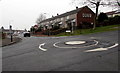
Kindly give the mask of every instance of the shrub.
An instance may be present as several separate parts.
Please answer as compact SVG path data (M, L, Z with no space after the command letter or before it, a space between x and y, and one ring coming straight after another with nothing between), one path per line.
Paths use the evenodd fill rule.
M113 25L120 24L120 16L114 16L116 17L111 17L107 19L109 20L104 20L103 22L99 22L97 23L97 27L102 26Z
M54 30L46 30L42 33L45 35L55 35L66 31L66 29L64 28L60 28L62 29Z
M100 13L100 15L98 17L98 22L102 22L108 19L108 17L106 13Z
M58 26L54 26L52 30L57 30L61 27Z

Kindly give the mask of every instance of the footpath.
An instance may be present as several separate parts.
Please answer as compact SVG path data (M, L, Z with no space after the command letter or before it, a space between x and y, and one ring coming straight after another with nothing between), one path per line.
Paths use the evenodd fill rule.
M23 39L16 37L15 38L14 36L13 41L12 43L10 38L2 39L1 45L0 46L2 47L14 44L21 41Z

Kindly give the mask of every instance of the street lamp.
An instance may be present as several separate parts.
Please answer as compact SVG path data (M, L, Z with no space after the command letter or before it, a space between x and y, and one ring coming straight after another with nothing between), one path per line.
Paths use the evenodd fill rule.
M48 30L48 37L50 34L50 29L49 25L46 25L46 26Z
M10 25L10 32L11 38L11 42L13 42L12 31L12 25Z

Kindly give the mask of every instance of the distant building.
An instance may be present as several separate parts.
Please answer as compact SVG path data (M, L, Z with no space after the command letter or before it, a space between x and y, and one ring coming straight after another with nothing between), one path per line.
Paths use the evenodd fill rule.
M76 9L62 14L56 14L58 15L51 18L44 20L39 23L39 26L42 26L44 30L48 29L49 28L50 29L54 27L52 26L59 26L61 28L70 28L72 26L79 27L84 23L88 23L92 25L93 23L94 25L94 21L95 13L87 6L85 6L81 8L76 7Z
M32 26L36 29L38 29L40 27L37 25Z
M112 11L105 13L109 16L107 17L111 17L120 16L120 10L115 10L117 11Z
M6 35L10 35L11 33L10 29L2 29L1 27L0 32L2 32L6 34ZM24 30L12 30L12 33L15 34L19 34L25 32Z

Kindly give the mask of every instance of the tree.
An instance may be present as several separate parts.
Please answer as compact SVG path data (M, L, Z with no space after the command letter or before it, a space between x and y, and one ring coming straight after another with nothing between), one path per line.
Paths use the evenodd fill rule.
M117 3L120 8L120 1L117 0Z
M34 34L36 30L33 26L30 28L30 32L32 32Z
M108 17L106 13L100 13L100 15L98 17L98 22L103 22L103 21L108 19Z
M42 31L42 26L39 26L37 30L35 31L40 32Z
M42 21L46 19L46 16L45 15L41 13L37 19L36 23L38 24Z
M81 0L83 1L79 0L72 0L73 3L79 2L77 3L80 4L87 5L93 8L96 8L96 12L94 24L93 29L97 28L96 27L96 19L98 15L98 11L100 6L106 7L107 6L114 6L112 5L117 6L119 7L120 3L120 0Z
M114 0L112 4L115 6L120 7L120 0Z

